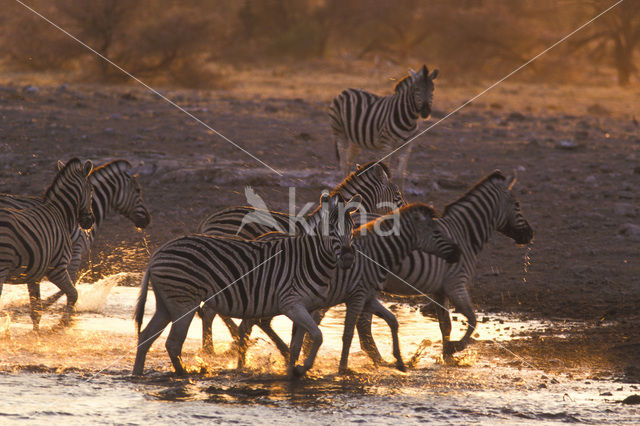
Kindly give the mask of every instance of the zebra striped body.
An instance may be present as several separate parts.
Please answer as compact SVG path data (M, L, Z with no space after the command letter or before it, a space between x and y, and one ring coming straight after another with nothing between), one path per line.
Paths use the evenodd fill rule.
M131 164L124 160L115 160L94 169L89 176L89 182L93 185L92 208L95 219L93 227L87 232L83 231L78 225L71 234L72 244L72 256L68 269L71 279L75 282L77 272L84 257L88 253L97 233L105 219L114 212L128 218L139 228L145 228L150 222L150 216L141 196L141 190L138 183L131 173ZM0 194L0 207L23 209L37 206L42 203L42 198L7 194ZM54 302L62 294L58 293L56 298L48 302Z
M342 173L346 174L355 157L361 148L392 152L417 133L419 118L428 118L431 112L434 86L433 81L438 76L438 70L434 70L430 76L427 69L424 65L418 73L413 72L398 83L394 94L382 97L359 89L347 89L334 99L329 109L329 117L334 136L336 152ZM410 143L397 154L398 159L394 174L402 183L411 147Z
M290 364L292 374L304 374L312 365L323 336L308 312L320 307L331 290L330 285L336 273L337 265L349 267L353 261L353 250L351 246L351 233L353 226L350 215L354 208L344 208L340 194L322 196L323 218L327 233L274 239L269 241L244 241L198 234L179 238L164 245L151 258L144 278L136 311L136 322L139 328L142 321L148 284L151 281L156 298L156 312L145 329L139 333L139 345L133 374L142 374L146 354L152 342L169 322L173 322L166 346L177 374L185 372L179 355L190 323L201 301L214 311L231 317L250 318L285 314L299 327L309 332L313 337L315 350L307 359L302 368ZM357 196L349 202L359 203Z
M78 224L84 228L90 228L95 220L91 212L92 188L87 178L93 167L90 161L83 164L77 159L72 159L60 169L53 182L46 192L43 201L38 205L26 209L0 208L0 294L3 283L29 283L29 288L34 329L38 330L41 308L40 304L39 281L45 276L67 295L67 307L61 323L66 325L69 321L77 295L67 269L71 256L70 234L77 228Z
M196 232L209 235L236 236L249 240L255 239L275 229L287 233L303 234L315 230L319 222L321 209L319 205L312 213L300 219L286 213L270 211L259 211L252 207L232 207L213 214L202 221ZM361 196L360 211L352 216L358 224L367 223L367 212L384 214L406 204L399 189L390 179L389 170L384 163L367 163L350 174L343 182L333 189L332 194L339 194L347 200L357 194ZM212 325L216 312L204 307L198 312L203 321L202 338L203 350L213 352ZM268 321L258 323L265 333L270 336L285 358L289 357L289 348L271 328ZM237 342L240 335L237 325L230 318L222 316L223 320ZM258 213L265 215L262 220L246 221L247 216ZM239 363L244 363L241 357Z
M443 351L446 357L466 347L476 326L476 318L467 288L475 274L478 255L495 230L513 239L518 244L528 244L533 239L533 231L521 212L519 203L510 191L516 179L508 181L501 172L497 171L484 178L459 199L446 207L439 222L443 232L460 247L461 253L460 262L453 264L448 264L436 256L414 251L393 271L400 279L390 276L383 287L385 292L404 295L433 294L439 320L443 338ZM381 358L371 335L371 315L362 315L358 322L358 331L362 347L374 361L380 362ZM446 299L450 300L458 312L462 313L468 320L468 329L460 342L450 342L451 323L449 313L444 307Z
M216 235L227 236L234 235L246 239L253 239L259 236L272 231L278 231L291 234L306 233L316 228L320 218L320 209L319 205L311 214L299 218L286 213L256 209L251 206L239 206L225 209L208 216L199 225L196 232L209 235ZM367 163L353 172L341 183L333 189L332 194L339 193L344 199L349 199L358 193L362 200L360 212L384 214L406 204L399 189L390 179L389 169L382 163L377 164ZM251 221L246 220L248 215L262 214L264 219ZM353 216L357 222L360 213Z
M404 371L404 365L400 353L398 335L398 323L394 315L381 305L376 296L382 288L390 269L400 266L401 262L415 249L442 258L447 262L456 262L460 254L457 245L442 235L435 220L438 215L433 209L421 203L412 203L355 230L353 245L356 252L356 258L351 268L347 269L339 268L335 282L330 288L334 290L326 299L323 307L327 308L342 303L346 303L347 309L343 337L343 346L339 369L341 373L346 372L349 352L357 319L363 310L381 317L389 324L393 336L393 349L397 367ZM292 351L291 357L298 357Z

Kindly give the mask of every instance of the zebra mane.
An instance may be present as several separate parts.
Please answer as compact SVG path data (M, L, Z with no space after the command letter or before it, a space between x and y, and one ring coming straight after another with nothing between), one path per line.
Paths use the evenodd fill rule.
M363 165L358 166L357 170L351 173L337 186L330 192L330 196L336 193L339 193L341 189L352 182L353 180L358 179L358 175L366 170L368 174L369 173L374 170L374 166L376 165L375 161L371 161ZM377 164L381 166L387 175L390 180L391 178L391 172L389 168L385 163L379 162ZM367 171L370 167L371 169Z
M57 186L58 182L69 174L76 171L80 169L81 170L83 166L82 162L77 158L74 157L66 163L62 169L57 173L54 179L44 192L43 199L48 199L50 195L54 192Z
M410 75L407 75L397 82L394 88L394 92L397 93L404 90L412 85L413 83Z
M133 168L130 162L126 160L122 159L116 159L94 168L90 175L97 174L110 169L115 169L123 171Z
M354 231L354 235L359 235L364 229L368 232L374 232L377 221L383 221L387 220L387 217L392 217L396 215L400 217L411 214L414 212L421 212L423 215L438 218L442 217L439 211L433 207L421 202L415 202L398 208L386 215L382 215L359 227Z
M455 201L447 204L443 211L443 215L446 216L453 206L463 201L471 196L477 189L493 179L498 179L503 181L507 180L505 176L500 170L494 170L494 171L481 179L464 193L464 194Z

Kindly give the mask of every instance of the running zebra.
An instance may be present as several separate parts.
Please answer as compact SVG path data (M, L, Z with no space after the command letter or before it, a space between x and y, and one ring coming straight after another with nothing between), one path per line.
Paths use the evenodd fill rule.
M320 221L320 205L311 213L301 219L285 213L257 209L253 207L242 207L232 207L213 214L201 222L197 230L198 233L223 236L237 236L244 239L251 240L269 232L276 230L287 233L299 234L313 232ZM360 166L332 190L332 194L339 194L347 200L357 194L361 196L361 213L353 216L359 224L366 223L366 212L381 214L387 213L406 204L396 184L391 181L389 168L383 163L371 163ZM212 326L216 313L204 307L197 312L203 320L202 337L203 350L213 353ZM273 341L286 359L289 355L289 347L270 327L270 321L259 321L258 325ZM224 322L235 340L239 342L239 329L232 319L222 316ZM261 214L257 220L246 222L247 216Z
M318 349L322 341L322 333L308 312L319 308L326 294L332 291L332 279L338 266L348 268L353 263L354 253L351 245L353 224L350 215L360 201L358 194L345 205L340 194L330 195L326 192L320 200L323 207L321 233L260 241L248 241L195 234L176 239L159 248L151 258L143 280L135 314L139 343L133 371L134 375L142 375L146 355L152 343L171 321L172 326L165 344L177 375L185 372L181 359L182 346L195 311L203 301L212 310L226 316L242 318L258 318L284 314L294 322L294 326L306 330L313 339L313 347L303 366L289 365L289 375L301 376L312 366ZM140 332L148 288L150 280L156 297L156 312L144 330Z
M356 258L351 268L347 269L339 268L335 281L330 287L333 291L324 299L323 307L328 308L344 302L347 308L343 336L343 345L339 368L339 374L347 373L349 352L357 319L362 312L376 315L385 320L391 329L393 341L393 352L398 370L405 371L405 366L402 359L399 346L397 318L377 300L377 293L382 289L389 270L399 267L404 259L414 250L431 254L449 263L457 262L460 255L459 247L441 232L436 219L439 215L434 209L422 203L412 203L364 225L354 231L353 246L356 252ZM295 329L291 347L291 358L294 362L298 356L304 333ZM241 323L240 360L244 361L244 353L249 327Z
M458 200L446 206L439 224L443 230L461 248L461 258L457 264L448 264L438 257L414 251L403 261L401 266L392 271L399 277L389 276L384 286L383 292L404 295L433 294L443 340L443 355L449 357L467 346L476 327L476 318L471 300L467 289L476 273L477 258L484 245L490 238L495 230L514 240L516 244L529 244L533 238L533 230L523 215L518 201L511 191L516 181L515 177L507 179L500 171L496 171L481 180ZM362 348L376 364L383 363L371 333L371 314L364 313L358 321L357 328ZM445 307L446 299L450 300L456 310L467 318L468 327L461 341L450 342L451 322L449 312Z
M35 206L24 209L0 208L0 295L3 283L18 284L28 283L31 306L31 315L34 330L38 331L41 312L40 290L39 283L45 276L63 291L67 298L67 305L60 324L64 326L68 325L77 299L77 292L67 270L71 257L71 243L70 236L76 229L78 225L88 230L94 223L94 217L91 210L92 187L87 178L94 167L90 161L83 163L75 157L66 164L58 163L59 171L52 183L46 191L42 202Z
M151 218L142 198L140 186L133 172L131 164L125 160L114 160L94 169L89 176L89 181L93 186L92 209L96 221L89 232L85 232L78 226L72 234L72 257L68 269L72 282L76 281L76 274L85 256L88 252L94 240L98 230L106 218L115 212L129 219L139 228L145 228L150 222ZM42 199L37 197L0 194L0 207L7 207L21 209L37 206L42 203ZM59 298L63 294L59 292L45 303L45 308Z
M435 79L439 73L436 68L430 75L427 68L425 64L417 73L413 71L395 85L395 94L382 97L359 89L347 89L335 98L329 108L329 117L334 136L336 153L343 175L347 174L350 167L361 148L383 150L387 153L393 152L418 132L418 120L428 118L431 112ZM394 175L404 185L404 176L412 145L408 144L397 153L397 166L394 170Z

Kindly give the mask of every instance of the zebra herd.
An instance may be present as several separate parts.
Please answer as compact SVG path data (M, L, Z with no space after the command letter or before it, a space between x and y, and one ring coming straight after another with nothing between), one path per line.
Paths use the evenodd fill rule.
M171 322L166 348L177 375L186 373L180 354L191 322L197 313L203 320L202 349L212 351L212 321L217 314L222 317L238 346L238 367L244 366L248 336L254 324L263 329L288 361L289 376L302 376L312 367L323 337L318 325L327 309L342 303L347 304L339 372L348 372L348 356L355 328L359 335L361 347L376 365L385 365L370 331L373 314L385 320L391 331L396 369L407 369L401 357L397 318L378 301L379 292L407 295L432 294L442 335L444 357L466 348L477 323L468 288L475 274L478 255L495 230L523 245L532 241L533 233L512 190L516 180L496 171L483 178L458 199L445 207L442 215L424 203L406 203L386 164L374 162L359 166L334 189L321 195L318 207L303 218L247 206L226 208L203 219L195 233L177 238L158 248L150 259L143 278L134 316L139 337L133 375L142 375L148 349ZM74 285L81 262L105 217L113 211L130 219L138 229L146 227L151 220L132 166L124 160L116 160L94 169L92 163L73 159L66 164L59 163L59 171L42 198L0 195L0 295L3 283L27 283L33 324L37 332L41 313L64 293L68 300L59 326L68 326L78 296ZM416 132L418 117L429 117L437 69L430 74L425 66L396 84L395 94L384 98L351 88L338 96L330 107L330 119L343 172L349 166L359 148L391 148ZM451 324L447 300L468 319L465 337L456 342L450 340ZM284 314L294 323L290 345L286 344L271 327L271 318ZM144 329L142 324L149 285L155 293L156 311ZM61 290L44 302L40 298L39 282L45 276ZM305 334L310 338L303 365L297 365ZM409 150L403 147L398 169L402 180ZM231 318L242 319L239 327Z

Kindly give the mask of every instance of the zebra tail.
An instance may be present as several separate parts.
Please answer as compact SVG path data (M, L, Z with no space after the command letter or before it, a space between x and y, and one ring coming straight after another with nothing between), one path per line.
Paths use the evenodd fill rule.
M334 137L334 146L335 150L336 158L338 162L339 164L340 162L340 155L338 147L338 138L336 137Z
M141 326L144 314L144 309L146 302L148 292L149 276L149 271L148 268L143 277L142 281L139 295L137 301L134 319L135 319L136 328L138 335L140 332Z

